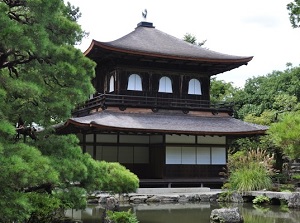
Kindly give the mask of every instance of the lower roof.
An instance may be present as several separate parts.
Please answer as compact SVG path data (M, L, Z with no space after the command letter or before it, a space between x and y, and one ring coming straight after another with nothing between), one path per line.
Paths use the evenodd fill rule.
M198 135L239 135L243 136L264 134L268 127L249 123L228 116L220 115L211 116L178 113L174 112L133 112L104 110L104 111L94 113L86 116L71 118L64 123L64 124L57 128L58 133L66 134L71 133L75 133L83 131L93 131L124 132L149 133L185 134Z

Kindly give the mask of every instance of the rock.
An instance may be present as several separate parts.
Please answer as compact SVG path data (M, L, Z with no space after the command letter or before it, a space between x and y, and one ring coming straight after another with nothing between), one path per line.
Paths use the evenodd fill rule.
M243 203L244 202L243 199L242 195L240 193L234 192L231 196L230 200L232 201L230 202L237 203Z
M293 194L289 197L288 202L288 207L291 208L300 208L300 193L298 192L294 193L291 193Z
M151 197L146 200L146 202L153 203L159 202L166 203L173 203L178 202L178 201L180 197L179 195L169 195L161 196L155 195Z
M229 192L222 192L222 193L218 195L218 197L217 201L220 202L227 202L238 203L242 203L244 202L243 197L240 193L236 192L231 192L227 191Z
M189 201L188 197L187 197L183 195L179 197L178 202L181 203L187 203Z
M244 222L243 218L238 209L239 208L222 208L220 209L216 209L212 210L210 217L210 222L213 223L242 223Z
M106 199L106 208L107 210L118 211L119 209L119 201L114 197L110 197Z
M131 196L129 200L131 202L137 204L141 203L145 203L146 199L147 201L148 196L146 195L138 195L136 196Z

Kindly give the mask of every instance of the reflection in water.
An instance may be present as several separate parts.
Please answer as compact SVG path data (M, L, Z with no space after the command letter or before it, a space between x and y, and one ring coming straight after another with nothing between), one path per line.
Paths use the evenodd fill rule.
M217 203L189 203L187 204L144 204L123 206L122 209L127 211L130 207L135 212L140 223L209 223L209 217L212 209L221 208ZM238 206L243 216L246 223L300 223L300 212L296 210L291 209L287 211L282 211L279 206L255 207L251 204L243 204ZM103 210L104 210L102 206L89 206L85 211L77 211L71 210L67 211L66 215L75 219L83 220L83 223L101 223L101 218Z

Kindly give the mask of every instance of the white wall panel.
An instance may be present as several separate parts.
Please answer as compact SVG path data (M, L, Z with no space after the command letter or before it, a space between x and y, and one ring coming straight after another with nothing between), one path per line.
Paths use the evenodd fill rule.
M196 148L194 147L182 147L182 164L196 164Z
M166 164L181 164L181 147L167 147L166 150Z
M211 163L210 158L211 160L210 155L210 147L197 147L197 164L209 164Z
M221 147L212 147L212 164L226 164L226 149Z

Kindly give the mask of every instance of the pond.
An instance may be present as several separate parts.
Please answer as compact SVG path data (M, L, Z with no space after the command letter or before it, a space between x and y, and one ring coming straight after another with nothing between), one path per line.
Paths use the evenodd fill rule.
M210 214L212 209L221 208L219 204L215 203L186 203L184 204L143 204L127 206L122 207L123 210L127 210L130 208L135 212L140 223L209 223ZM300 211L279 206L271 205L273 206L255 206L250 203L246 203L238 206L242 214L246 223L300 223ZM77 211L73 210L67 211L67 216L69 217L73 216L74 219L79 219L83 221L83 223L101 223L101 218L103 210L103 206L88 206L86 210L82 211ZM233 204L228 204L227 207L233 207Z

